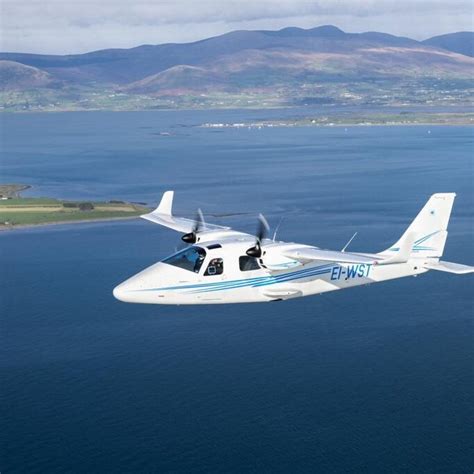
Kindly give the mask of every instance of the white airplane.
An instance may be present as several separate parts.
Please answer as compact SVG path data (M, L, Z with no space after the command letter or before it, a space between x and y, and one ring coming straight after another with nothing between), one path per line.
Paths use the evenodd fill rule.
M136 274L113 289L114 297L124 302L158 304L216 304L278 301L317 294L409 276L416 276L431 270L460 274L474 273L474 267L439 260L442 256L448 232L447 227L455 196L454 192L433 194L426 204L399 240L389 248L379 253L354 253L345 251L349 243L340 251L323 250L317 247L302 244L277 241L264 238L269 229L264 217L259 215L259 228L256 236L236 231L229 228L205 223L200 209L195 221L171 215L174 191L166 191L155 211L140 217L183 233L182 240L191 245Z

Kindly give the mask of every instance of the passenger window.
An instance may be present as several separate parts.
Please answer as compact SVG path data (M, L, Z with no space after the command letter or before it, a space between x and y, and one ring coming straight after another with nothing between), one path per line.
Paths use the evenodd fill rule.
M207 268L204 274L205 276L209 276L220 275L223 273L223 259L221 258L215 258L211 259Z
M247 271L260 269L257 258L252 257L248 256L242 256L240 257L239 258L239 267L241 271Z

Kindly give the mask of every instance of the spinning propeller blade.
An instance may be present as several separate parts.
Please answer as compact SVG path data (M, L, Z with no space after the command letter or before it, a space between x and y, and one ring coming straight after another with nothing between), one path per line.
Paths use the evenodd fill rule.
M258 219L258 223L256 235L256 242L255 246L248 249L246 253L249 256L256 258L260 258L262 255L262 242L265 238L269 230L269 225L267 221L263 215L259 213Z
M203 214L200 208L198 208L196 214L193 227L192 232L186 234L182 236L182 240L187 243L191 244L196 242L197 240L197 235L201 229L205 228L205 223Z
M257 239L258 242L262 242L262 241L266 236L270 228L268 223L265 217L260 213L258 217L258 226L256 235Z
M196 214L195 218L195 222L193 230L193 232L197 234L205 225L204 218L203 214L200 208L198 208Z

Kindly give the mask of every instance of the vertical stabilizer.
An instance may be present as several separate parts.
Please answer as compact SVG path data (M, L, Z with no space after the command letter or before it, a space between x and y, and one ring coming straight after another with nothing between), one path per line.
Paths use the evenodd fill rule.
M407 240L408 233L414 237L414 241L411 253L412 257L429 257L438 258L442 256L448 233L447 230L449 220L456 193L438 193L431 196L428 201L399 240L391 247L382 253L387 254L399 251L402 243Z

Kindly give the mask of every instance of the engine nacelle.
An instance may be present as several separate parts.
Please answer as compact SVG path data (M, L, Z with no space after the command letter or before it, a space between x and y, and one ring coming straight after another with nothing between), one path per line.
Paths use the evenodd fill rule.
M299 266L303 266L302 262L287 257L283 255L283 252L296 247L301 248L301 245L292 243L274 242L268 244L264 241L262 248L262 256L259 261L269 270L276 271L280 270L282 271L294 268Z
M248 240L250 246L253 241L249 235L244 233L225 229L211 230L199 232L196 234L196 238L195 243L203 243L213 241L227 240L230 238L237 239L242 238L241 239L246 241Z

